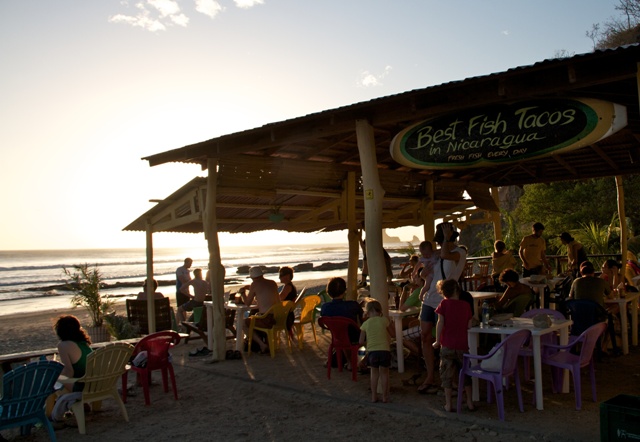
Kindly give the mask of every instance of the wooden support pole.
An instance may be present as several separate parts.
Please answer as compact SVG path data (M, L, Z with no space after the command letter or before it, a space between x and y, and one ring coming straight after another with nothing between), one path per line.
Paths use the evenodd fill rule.
M220 361L225 359L226 344L225 325L224 294L224 285L225 269L221 262L221 256L217 229L216 206L217 196L216 192L217 188L217 160L209 158L207 162L208 172L206 202L203 222L205 235L209 253L209 267L210 277L209 282L211 286L213 306L213 339L209 336L209 342L212 348L212 359Z
M356 177L355 172L351 171L347 173L346 187L346 208L348 231L349 256L348 261L347 286L347 299L356 301L357 297L358 258L359 260L359 243L357 233L357 223L355 210L356 192Z
M621 270L624 276L627 259L627 230L624 195L623 176L616 176L615 178L617 193L617 203L620 226L620 241L622 268Z
M494 241L502 240L502 235L501 216L500 212L496 212L492 211L491 214L494 232ZM495 203L498 208L500 207L499 202L499 189L496 187L491 187L491 194Z
M367 120L359 119L356 123L356 133L363 180L365 219L366 244L368 269L371 281L370 295L381 303L383 312L388 312L388 291L386 269L383 252L382 233L382 204L385 192L380 183L377 162L376 149L373 128Z
M434 182L430 180L425 183L425 188L427 197L422 199L422 217L424 236L424 240L432 242L435 232L434 206L435 198Z
M146 263L147 283L145 288L147 295L148 325L149 334L156 332L155 303L155 288L153 282L154 277L153 254L152 226L150 221L147 219L146 232Z

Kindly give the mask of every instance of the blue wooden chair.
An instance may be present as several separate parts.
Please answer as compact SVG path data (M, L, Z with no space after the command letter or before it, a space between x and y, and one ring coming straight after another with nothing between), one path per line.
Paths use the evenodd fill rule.
M54 386L63 368L63 364L53 361L37 361L16 368L3 375L3 394L0 400L0 430L20 426L22 435L29 435L31 426L39 422L46 428L52 441L56 441L55 433L45 414L45 403L47 399L54 391Z

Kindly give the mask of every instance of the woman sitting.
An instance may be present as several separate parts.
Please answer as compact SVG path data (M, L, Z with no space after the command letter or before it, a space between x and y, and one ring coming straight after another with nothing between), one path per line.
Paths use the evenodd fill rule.
M499 282L507 286L506 290L494 305L497 312L502 313L511 313L516 317L521 316L534 299L534 293L530 287L519 282L519 274L514 270L509 268L502 271L499 278Z

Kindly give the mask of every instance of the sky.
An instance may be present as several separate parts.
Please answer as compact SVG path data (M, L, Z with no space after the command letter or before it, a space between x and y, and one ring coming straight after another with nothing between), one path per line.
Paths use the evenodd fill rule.
M140 158L208 139L354 103L531 64L556 56L562 50L574 54L590 52L594 43L585 35L593 26L617 15L615 0L138 0L70 1L0 0L0 250L22 250L145 247L145 233L121 230L154 205L148 200L165 198L195 176L206 176L197 165L168 164L151 167ZM347 241L345 233L299 234L262 232L246 235L220 233L221 246L284 243L335 243ZM202 246L204 235L154 234L154 247ZM404 228L387 232L408 241L414 234L420 237L423 228Z

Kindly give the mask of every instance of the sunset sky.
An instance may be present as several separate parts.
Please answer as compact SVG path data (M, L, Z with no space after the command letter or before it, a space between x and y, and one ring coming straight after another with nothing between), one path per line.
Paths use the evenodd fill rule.
M202 172L198 166L169 164L150 168L141 157L242 130L379 97L501 71L554 57L558 52L581 53L592 51L592 41L584 35L594 25L619 14L614 8L618 0L323 0L212 0L68 1L0 0L0 196L0 250L145 247L143 233L122 232L122 228L151 207L150 199L162 199ZM335 242L346 241L344 232L328 234L283 234L221 235L221 245ZM203 244L202 235L156 234L153 239L158 247ZM422 228L388 232L408 240Z

